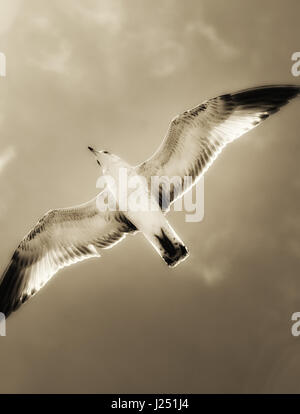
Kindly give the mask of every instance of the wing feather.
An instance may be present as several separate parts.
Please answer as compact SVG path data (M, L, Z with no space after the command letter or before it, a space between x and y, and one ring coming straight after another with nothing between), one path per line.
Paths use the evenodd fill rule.
M92 257L100 257L98 250L111 247L125 237L126 233L133 231L128 222L123 222L119 215L115 217L114 213L102 213L97 209L96 198L89 202L72 208L52 210L45 214L21 242L15 251L8 266L1 279L0 286L0 311L7 316L25 302L38 291L62 268Z
M249 89L232 94L227 94L208 100L192 109L187 111L173 119L166 136L160 147L152 157L138 167L138 173L145 176L150 181L152 176L178 177L170 194L166 194L164 185L160 186L157 197L163 210L166 211L171 203L185 191L189 189L205 172L217 157L226 145L260 124L272 114L276 113L279 109L300 93L300 87L291 85L275 85ZM189 188L184 185L184 176L191 177Z

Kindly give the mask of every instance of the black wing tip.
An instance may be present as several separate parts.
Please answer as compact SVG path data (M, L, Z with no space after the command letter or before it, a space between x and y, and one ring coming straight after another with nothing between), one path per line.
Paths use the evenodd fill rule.
M285 105L291 100L300 95L300 86L283 84L281 85L270 85L260 86L236 92L237 93L222 95L221 98L231 107L241 107L245 109L261 111L269 115L277 112L281 107Z
M18 297L16 298L12 295L10 295L2 296L2 292L0 292L0 313L4 314L6 319L14 312L24 303L30 298L28 297Z
M21 297L21 286L22 282L23 272L20 268L17 261L13 257L4 273L1 279L0 286L0 312L4 314L6 318L14 311L18 309L22 302L20 301Z
M281 85L270 85L260 86L243 90L230 95L233 100L242 101L244 100L249 101L258 99L265 100L269 102L269 100L279 103L283 101L286 101L295 97L300 94L300 86L294 85L283 84Z
M0 291L0 313L4 314L5 318L7 319L10 315L12 312L16 310L18 306L14 304L14 300L13 300L9 297L6 296L6 298L2 293L2 291Z
M9 310L4 309L2 310L0 310L0 313L4 315L6 321L8 318L14 310L12 309L7 309Z
M247 93L269 91L280 91L278 90L287 91L293 91L297 94L298 93L300 93L300 85L290 84L267 84L263 85L259 85L254 87L246 88L235 93L232 93L231 96L237 95L243 93Z

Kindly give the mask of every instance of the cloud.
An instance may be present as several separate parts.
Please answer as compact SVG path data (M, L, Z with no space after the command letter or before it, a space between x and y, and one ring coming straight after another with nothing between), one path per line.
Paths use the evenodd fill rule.
M151 57L154 57L151 67L152 74L158 77L163 77L168 76L179 70L183 65L185 61L185 54L184 47L180 44L173 41L166 41L157 46L150 51Z
M207 23L203 21L199 22L200 21L196 22L190 23L186 26L187 33L194 34L199 34L210 43L212 47L214 47L217 52L221 54L223 58L226 57L230 58L238 55L238 49L222 38L218 31L216 27L211 24Z
M86 3L79 3L75 5L75 9L79 12L80 17L85 17L93 21L100 26L105 26L109 31L113 32L117 32L121 29L122 25L122 11L119 2L115 3L107 0L99 1L94 1L87 5ZM72 1L72 5L74 8L74 4Z
M67 42L59 42L57 49L53 52L48 52L42 51L39 58L30 59L31 63L32 63L40 67L41 69L59 73L65 72L67 65L69 59L71 55L71 49Z
M12 25L15 18L20 7L22 0L10 0L10 1L3 2L5 1L0 2L0 34L2 34L8 30L11 26Z

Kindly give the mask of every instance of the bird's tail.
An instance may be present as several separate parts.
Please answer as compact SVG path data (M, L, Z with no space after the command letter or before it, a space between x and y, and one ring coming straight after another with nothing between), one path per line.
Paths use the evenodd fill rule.
M166 223L156 232L149 234L144 234L145 236L164 260L168 266L173 267L175 266L188 257L189 253L186 247L182 241L172 228L166 220Z

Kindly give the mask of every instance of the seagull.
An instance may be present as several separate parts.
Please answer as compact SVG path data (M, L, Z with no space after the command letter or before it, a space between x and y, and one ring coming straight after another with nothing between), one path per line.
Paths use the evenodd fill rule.
M117 179L117 174L121 167L128 169L130 175L143 177L148 184L153 176L179 177L180 182L187 176L191 177L190 187L186 188L179 182L173 186L170 194L166 194L165 186L160 186L158 191L151 195L145 186L142 197L158 208L149 211L118 210L112 211L99 209L99 201L111 195L115 198L117 193L108 186L93 199L83 204L73 207L50 210L43 216L21 242L15 251L0 281L0 310L6 317L39 291L61 268L89 258L99 257L102 250L111 248L127 236L142 232L147 239L168 266L173 267L188 257L188 249L166 219L166 214L171 204L200 179L227 144L235 140L257 126L291 100L300 94L300 87L295 85L272 85L257 87L215 97L175 117L171 122L167 133L160 147L148 160L136 166L131 166L119 157L106 151L99 151L89 146L101 170Z

